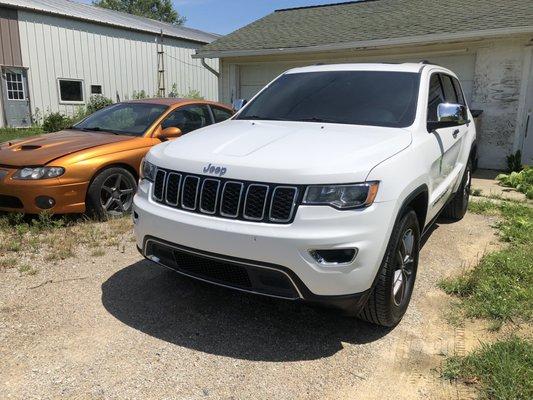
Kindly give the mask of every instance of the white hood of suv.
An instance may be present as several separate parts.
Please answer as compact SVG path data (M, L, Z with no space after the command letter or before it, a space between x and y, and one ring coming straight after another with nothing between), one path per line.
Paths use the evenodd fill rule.
M346 183L363 181L374 166L406 148L411 142L411 134L407 129L303 122L230 120L225 122L207 127L188 134L174 141L163 143L152 148L147 157L149 161L163 168L205 175L204 168L209 165L225 168L224 178L277 183L305 184L328 183Z

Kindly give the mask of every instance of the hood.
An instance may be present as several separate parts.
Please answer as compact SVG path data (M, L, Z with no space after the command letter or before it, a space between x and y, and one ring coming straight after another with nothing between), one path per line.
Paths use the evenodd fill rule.
M363 181L374 166L404 149L411 143L411 134L408 130L395 128L302 122L229 120L188 134L173 142L167 142L156 146L149 152L148 159L161 167L204 175L208 169L204 170L208 165L221 168L214 173L224 171L224 177L245 180L279 183L304 184L323 183L346 183Z
M74 130L66 130L58 132L30 137L26 139L9 141L0 144L0 165L13 166L19 167L24 166L36 166L45 165L55 159L83 150L94 147L134 139L130 136L109 134L104 132L89 132Z

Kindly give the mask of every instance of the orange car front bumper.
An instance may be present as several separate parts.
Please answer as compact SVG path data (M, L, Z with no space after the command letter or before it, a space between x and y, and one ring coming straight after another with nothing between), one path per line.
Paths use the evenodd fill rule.
M0 168L0 210L5 211L20 212L28 214L38 214L46 210L55 214L77 213L81 213L85 212L85 198L89 182L83 182L66 184L62 184L58 178L38 180L19 180L11 179L16 170L7 170L7 175L4 169ZM53 206L47 209L39 206L37 199L41 197L53 199ZM2 171L5 175L2 179Z

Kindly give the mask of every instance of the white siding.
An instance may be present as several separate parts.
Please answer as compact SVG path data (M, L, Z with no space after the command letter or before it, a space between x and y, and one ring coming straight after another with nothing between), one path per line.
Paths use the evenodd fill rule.
M135 92L145 91L148 96L157 95L157 56L156 35L138 32L43 14L19 11L19 25L23 65L28 68L29 91L33 115L38 109L41 115L54 111L73 113L79 105L60 104L57 81L58 78L82 79L85 92L85 101L89 98L91 85L102 85L103 94L115 100L118 92L121 100L130 99ZM197 89L204 98L212 100L218 100L218 83L216 77L202 66L199 60L194 60L190 57L201 44L164 37L166 91L168 95L174 82L181 94ZM218 60L210 60L209 64L218 70Z

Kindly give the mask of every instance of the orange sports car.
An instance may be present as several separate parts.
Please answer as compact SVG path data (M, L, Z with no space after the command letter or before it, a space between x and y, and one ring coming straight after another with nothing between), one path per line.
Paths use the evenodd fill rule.
M143 157L151 147L163 141L175 138L194 130L229 118L233 112L228 106L218 103L200 100L178 99L148 99L117 103L94 113L72 127L63 131L7 142L0 144L0 211L15 211L34 214L47 210L57 214L89 212L99 218L130 212L136 189L140 165Z

